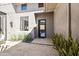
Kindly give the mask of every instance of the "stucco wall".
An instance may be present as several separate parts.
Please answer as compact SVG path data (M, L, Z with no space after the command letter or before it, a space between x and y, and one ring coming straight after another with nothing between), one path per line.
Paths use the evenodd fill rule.
M15 13L15 11L12 5L13 4L8 3L10 4L6 3L8 4L4 4L0 5L0 11L1 11L8 14L9 13Z
M63 35L67 37L68 31L68 4L62 3L64 4L60 3L62 4L59 3L56 7L56 9L54 11L54 32L57 33L63 33Z
M79 41L79 3L72 3L71 6L71 24L72 30L72 34L74 38L78 38Z
M7 22L6 22L7 24L8 26L8 22L10 21L6 19L9 19L8 16L8 15L12 13L15 14L15 12L12 6L13 5L6 3L8 4L1 4L0 7L0 11L6 13L7 15L6 14L5 19L7 20ZM9 31L10 28L6 27L7 30L5 30L6 32L7 33L6 35L7 37L7 34L9 34L7 31ZM10 29L10 31L11 31L11 30ZM8 38L6 38L6 39L7 39Z
M14 6L16 7L16 12L29 12L38 11L45 10L45 7L41 7L41 8L38 7L38 3L31 3L30 6L28 2L27 6L27 10L23 10L25 11L21 10L21 4L19 5Z
M32 33L33 36L34 34L35 33L31 32L35 26L36 24L35 25L35 20L34 13L20 13L16 14L10 14L6 17L8 17L7 26L8 31L7 32L8 34L7 35L9 39L10 35L14 35L13 34L17 35L25 33L26 34ZM29 21L28 19L29 24L28 22L29 28L29 30L27 31L20 31L20 17L22 17L23 16L29 16ZM11 28L10 24L11 20L13 23L13 28Z
M22 2L21 4L13 4L15 8L16 12L32 12L36 11L34 12L39 11L44 11L49 12L54 11L55 6L56 8L56 3L44 3L44 7L38 7L38 3L27 3L27 10L23 11L22 9L21 11L21 6Z
M36 21L38 25L38 21L40 19L46 19L46 34L47 38L50 38L51 37L53 33L53 28L54 30L53 25L53 12L50 12L46 13L40 13L36 14ZM38 26L37 27L37 31L36 29L37 33L35 34L38 38Z
M0 6L0 11L5 12L3 13L7 13L7 18L6 16L7 20L6 18L7 22L7 39L10 39L11 35L15 35L14 34L16 35L21 34L23 33L28 34L31 32L33 36L34 34L34 33L32 29L36 26L35 21L34 13L30 12L22 13L15 13L15 9L14 11L12 4L6 4L8 5L4 5ZM29 31L20 31L20 17L22 16L29 16L29 22L28 20L29 24ZM13 23L13 28L11 28L10 24L11 20Z
M46 3L45 8L46 6L46 12L49 12L54 11L55 8L57 4L55 3Z
M27 34L31 32L33 37L34 35L34 31L33 30L36 25L34 12L30 12L20 13L16 13L12 5L13 4L7 4L5 5L1 5L0 7L0 11L7 13L7 18L6 16L7 20L7 39L10 39L10 36L15 34L16 35L23 33L26 33ZM48 30L47 31L47 36L50 37L53 31L53 26L50 26L54 23L52 22L53 20L52 21L53 17L52 19L53 14L47 14L45 15L47 16L43 16L46 14L44 14L40 15L39 13L39 18L46 18L47 20L47 25L46 25ZM29 16L29 31L20 31L20 17L23 16ZM13 22L13 28L11 28L10 23L11 22ZM50 17L48 16L50 15ZM35 5L35 4L34 3L34 5ZM54 7L54 6L53 5L53 7ZM50 7L49 8L50 10Z

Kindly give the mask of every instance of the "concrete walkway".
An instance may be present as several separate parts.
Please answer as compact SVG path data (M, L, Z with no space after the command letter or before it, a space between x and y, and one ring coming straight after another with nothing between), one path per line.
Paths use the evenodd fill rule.
M25 42L20 43L13 47L5 51L1 52L0 53L1 56L54 56L59 54L57 52L51 44L48 44L48 41L41 39L43 40L36 40L36 39L31 43L23 43ZM46 44L46 42L47 42L47 43Z
M32 43L44 45L53 45L52 42L52 40L48 38L41 39L37 38L33 40Z

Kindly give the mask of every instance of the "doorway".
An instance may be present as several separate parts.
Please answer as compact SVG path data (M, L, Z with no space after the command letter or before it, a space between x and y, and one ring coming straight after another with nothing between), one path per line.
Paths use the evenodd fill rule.
M46 19L42 19L38 20L38 37L41 38L46 38Z

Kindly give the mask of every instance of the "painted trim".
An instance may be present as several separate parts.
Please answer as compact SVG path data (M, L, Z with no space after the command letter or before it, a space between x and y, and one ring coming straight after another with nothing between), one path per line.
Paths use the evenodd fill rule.
M7 15L5 15L5 40L7 40Z

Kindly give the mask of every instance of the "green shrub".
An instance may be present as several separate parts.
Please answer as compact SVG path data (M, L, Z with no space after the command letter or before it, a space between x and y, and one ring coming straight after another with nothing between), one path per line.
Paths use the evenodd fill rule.
M24 34L19 34L18 36L18 40L23 40L24 38Z
M5 43L5 41L0 41L0 45Z
M10 40L13 41L17 41L18 40L16 35L11 35L11 36Z
M13 41L17 40L16 37L16 35L11 35L11 39L9 39Z
M17 35L11 35L10 40L13 41L17 41L25 39L24 38L24 34L21 34Z
M32 42L33 39L32 39L31 35L24 35L24 37L23 42L27 42L28 43Z
M11 36L10 40L12 41L16 41L23 40L21 41L29 43L33 40L31 36L32 35L21 34L17 35L19 36L13 35Z
M52 38L53 42L57 49L60 47L61 48L65 45L62 45L66 42L64 42L65 40L61 34L54 34ZM61 43L61 44L60 45L60 43Z
M79 55L79 45L77 41L72 38L65 39L63 36L64 35L58 34L56 33L55 35L54 33L52 39L53 43L58 51L59 53L59 55L64 56L75 56Z

